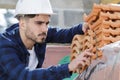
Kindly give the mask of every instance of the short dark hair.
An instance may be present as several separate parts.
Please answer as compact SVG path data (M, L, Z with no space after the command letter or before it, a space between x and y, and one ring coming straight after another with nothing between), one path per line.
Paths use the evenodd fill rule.
M30 14L20 15L21 14L15 16L19 21L21 17L33 18L38 15L36 14Z

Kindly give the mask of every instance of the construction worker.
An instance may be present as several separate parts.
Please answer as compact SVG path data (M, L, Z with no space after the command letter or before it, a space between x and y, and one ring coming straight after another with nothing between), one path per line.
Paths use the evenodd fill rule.
M90 57L94 54L90 53L90 49L83 52L75 59L71 62L70 63L53 66L46 68L42 68L42 65L45 57L46 43L71 43L72 39L75 34L83 34L86 29L83 24L80 24L69 29L62 29L52 28L48 27L51 15L53 15L54 14L51 7L49 0L18 0L17 5L16 3L15 15L16 17L19 21L19 23L13 25L9 28L5 32L0 35L0 80L61 80L63 79L71 76L71 72L76 70L78 67L83 66L90 63L88 56L89 57Z

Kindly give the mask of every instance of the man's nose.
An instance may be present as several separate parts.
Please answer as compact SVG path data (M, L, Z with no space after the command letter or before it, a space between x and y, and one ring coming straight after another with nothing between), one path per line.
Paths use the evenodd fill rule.
M47 32L48 30L48 25L44 24L43 25L42 30L43 32Z

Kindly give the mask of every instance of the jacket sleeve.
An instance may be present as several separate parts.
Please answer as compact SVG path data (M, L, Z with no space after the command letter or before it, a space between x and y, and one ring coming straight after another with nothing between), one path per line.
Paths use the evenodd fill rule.
M38 68L34 70L29 70L23 62L22 63L17 54L20 51L16 50L15 46L16 47L18 47L13 44L10 44L12 43L8 41L8 42L3 41L0 45L0 69L2 66L3 70L2 68L2 74L0 71L1 76L0 74L0 80L61 80L66 77L70 77L70 74L68 68L68 64L65 64L56 66L52 66L48 68ZM1 79L2 76L6 76L4 77L8 79L3 79L3 78ZM3 44L4 42L4 46Z
M48 36L47 37L46 42L51 43L71 43L72 39L73 38L75 34L83 34L82 28L82 24L78 24L80 25L77 25L71 28L67 29L63 29L53 28L49 28L48 32Z

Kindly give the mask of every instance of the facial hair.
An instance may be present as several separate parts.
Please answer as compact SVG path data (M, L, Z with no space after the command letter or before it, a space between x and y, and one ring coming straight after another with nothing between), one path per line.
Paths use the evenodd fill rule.
M38 38L40 36L46 36L41 39L42 42L41 43L45 42L47 34L44 32L40 34L38 34Z

